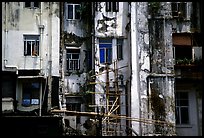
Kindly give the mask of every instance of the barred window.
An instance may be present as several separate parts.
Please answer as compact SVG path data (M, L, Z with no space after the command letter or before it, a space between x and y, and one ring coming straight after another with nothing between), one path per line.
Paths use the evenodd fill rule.
M24 56L39 56L39 35L24 35Z
M119 2L106 2L106 12L118 12L119 10Z

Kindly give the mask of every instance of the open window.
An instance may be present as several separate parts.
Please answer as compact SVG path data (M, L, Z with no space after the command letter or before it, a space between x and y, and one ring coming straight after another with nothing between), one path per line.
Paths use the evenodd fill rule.
M171 36L173 36L172 41L173 39L174 53L174 57L176 66L177 65L184 65L197 64L201 64L202 58L202 42L201 42L198 40L199 36L198 34L188 33L175 33Z

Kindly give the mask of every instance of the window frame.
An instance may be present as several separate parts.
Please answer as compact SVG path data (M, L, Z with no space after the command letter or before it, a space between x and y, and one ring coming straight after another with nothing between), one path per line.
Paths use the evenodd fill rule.
M24 56L33 56L31 57L36 56L34 57L39 56L40 39L40 35L23 35L24 47ZM30 42L30 49L29 47L28 43L29 44Z
M107 64L105 63L111 64L112 62L112 50L113 46L112 39L110 38L99 38L99 52L100 59L100 63L103 64ZM102 54L102 50L104 51ZM107 42L105 42L105 41L109 41ZM104 42L100 42L101 41L102 41ZM108 53L108 57L107 55ZM111 46L108 46L109 45ZM103 53L103 56L102 55ZM102 59L103 58L103 61Z
M41 86L39 85L43 85L40 82L32 80L33 81L27 81L22 83L22 106L29 107L35 105L39 105L40 103L40 88ZM32 87L32 84L35 84L33 83L38 84L38 87L36 88ZM30 98L25 98L28 96ZM39 93L36 93L37 92Z
M67 65L66 69L68 72L72 71L70 72L80 70L80 49L66 49L66 59L67 63L66 61ZM73 56L74 55L78 55L78 59L74 59ZM75 65L70 68L71 61L73 61L72 65ZM72 58L69 58L69 54L70 56Z
M79 6L79 10L81 6L80 4L68 3L66 5L67 10L66 15L66 19L69 20L80 20L81 19L80 12L78 12L76 10L76 6ZM69 6L72 6L72 18L69 18ZM79 16L77 19L77 13L79 14L78 17Z
M106 11L107 12L119 12L119 2L107 2L105 3Z
M175 114L176 120L176 125L190 125L190 118L189 107L190 109L189 102L189 92L187 91L182 91L182 92L176 92L175 99L175 112L176 110ZM187 94L187 99L183 98L185 99L178 98L178 95L176 94L180 94L179 96L180 96L181 96L181 93L184 94L184 93ZM187 105L181 105L181 100L187 100ZM185 122L183 122L182 117L183 119L182 115L186 115L187 117L186 116L187 120L185 124ZM187 108L187 113L183 114L182 113L182 109L184 109ZM178 118L179 116L179 120Z
M184 17L182 18L187 19L187 16L188 12L187 14L188 10L187 3L185 2L172 2L171 5L171 12L173 17L175 18L176 16L176 18L180 17ZM177 10L172 9L174 8L175 5L177 7L175 9ZM179 14L180 13L182 14Z

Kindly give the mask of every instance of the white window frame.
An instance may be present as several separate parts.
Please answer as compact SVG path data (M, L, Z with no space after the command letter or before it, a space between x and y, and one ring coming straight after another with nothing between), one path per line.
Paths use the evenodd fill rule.
M66 69L68 72L73 71L81 70L80 69L80 52L78 53L71 52L67 52L66 54L67 56L66 55L67 60L66 58L67 64L67 68ZM73 59L73 55L78 55L79 58L77 59ZM69 56L67 55L70 55L70 58L68 58ZM66 50L68 51L68 49Z
M37 35L24 35L24 56L39 56L39 47L40 43L39 38L41 36ZM28 49L28 43L30 43L31 46L30 51L29 53Z
M76 4L68 3L66 5L66 10L67 8L66 12L67 10L66 15L66 19L68 20L80 20L81 17L79 15L79 19L77 18L78 19L74 18L76 17L75 8L77 6L79 6L80 9L81 5L80 4ZM73 18L71 19L68 18L69 12L69 7L68 9L69 5L73 6L73 12L72 10L73 16L72 14Z

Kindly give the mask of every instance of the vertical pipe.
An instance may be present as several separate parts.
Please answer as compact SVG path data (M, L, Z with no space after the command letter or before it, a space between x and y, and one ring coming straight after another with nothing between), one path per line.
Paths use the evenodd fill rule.
M40 3L40 23L39 27L40 31L40 55L39 53L40 57L40 75L43 75L42 66L42 49L43 51L42 44L43 32L44 26L42 24L42 3ZM39 106L39 116L41 116L42 104L42 78L40 81L40 99L39 103L40 101Z
M65 57L66 52L63 50L65 50L64 46L65 48L64 43L64 34L65 36L64 29L64 21L65 23L64 14L65 7L64 6L64 2L61 2L60 6L61 8L60 7L61 13L60 11L61 19L61 25L60 29L61 33L60 31L61 37L61 41L60 39L61 43L61 52L60 50L61 54L61 60L60 58L61 62L61 85L62 95L61 100L62 104L62 108L66 107L65 94L65 87L64 89L65 85L65 79L64 70L65 66L64 62L66 62L63 60L66 60L66 55Z
M7 2L5 2L5 19L4 17L5 21L5 30L4 39L5 37L4 42L4 63L6 66L6 60L7 62L6 57L6 51L7 45L8 41L7 43L8 37L8 27L7 14Z
M39 108L39 116L43 115L42 114L41 110L42 112L42 79L40 79L40 95Z
M40 55L39 53L40 57L40 75L43 75L42 63L43 57L43 48L41 47L43 47L42 43L43 37L43 33L44 25L42 25L42 1L40 4L40 23L39 27L40 31Z
M92 30L91 28L92 32L91 35L92 33L92 53L91 51L92 55L92 74L90 75L94 75L95 73L95 28L94 30L95 26L95 2L92 2L91 9L92 7ZM92 104L95 104L95 95L93 95L92 98ZM95 85L92 86L92 91L95 91ZM95 78L94 77L93 82L95 82Z
M52 5L49 1L49 17L48 15L49 20L48 22L49 24L48 29L49 27L49 31L48 35L49 33L48 48L49 55L48 60L49 65L48 78L48 100L47 102L48 106L47 111L48 111L50 110L52 105L51 104L51 100L52 84L52 78L51 76L52 72L51 68L52 70L52 45L53 47L52 42Z

